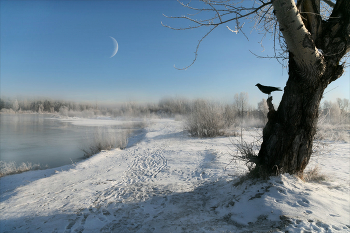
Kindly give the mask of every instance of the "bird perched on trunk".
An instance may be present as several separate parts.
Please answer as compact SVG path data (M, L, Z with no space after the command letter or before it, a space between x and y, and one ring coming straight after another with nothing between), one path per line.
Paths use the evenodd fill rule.
M264 93L269 95L270 97L271 92L276 91L283 91L280 88L268 86L261 85L259 82L258 84L254 85L257 86L260 90L260 91Z

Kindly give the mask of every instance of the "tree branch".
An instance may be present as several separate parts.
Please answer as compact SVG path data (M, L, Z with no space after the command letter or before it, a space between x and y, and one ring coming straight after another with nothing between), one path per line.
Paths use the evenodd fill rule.
M324 23L322 35L323 41L321 48L323 51L328 64L330 63L336 66L338 65L340 60L350 52L350 11L349 13L350 5L350 0L338 0L336 4L333 9L328 21Z
M276 16L279 23L280 30L284 37L288 48L299 69L300 74L305 78L309 78L317 76L323 74L325 68L323 62L323 56L317 49L314 42L311 37L310 32L306 28L298 10L295 4L295 0L273 0L274 11Z
M242 6L238 5L243 3L243 0L238 0L225 1L219 0L218 1L212 0L199 0L206 4L210 8L198 8L190 6L189 7L189 3L185 4L177 0L182 6L195 11L198 13L205 12L214 12L214 16L208 19L199 20L192 18L190 14L185 15L181 16L167 16L163 14L164 17L174 19L184 19L189 21L193 24L186 27L177 27L177 28L166 25L161 22L162 26L175 30L185 30L203 27L204 26L208 26L213 27L208 33L201 38L198 43L196 49L195 53L195 57L190 65L186 67L182 68L178 68L174 65L175 68L181 70L185 70L194 64L196 60L198 55L198 51L200 44L204 38L210 34L214 29L220 25L228 23L232 21L236 22L235 30L230 29L227 25L227 27L231 32L235 32L237 34L240 30L245 37L249 40L245 33L241 30L244 24L240 24L239 20L245 18L252 17L252 15L258 15L262 16L258 21L258 25L264 19L270 23L272 17L267 17L267 15L272 15L272 0L254 0L251 7Z
M206 36L207 36L217 27L219 26L218 25L214 26L211 30L210 28L210 31L201 38L201 41L200 39L197 45L195 53L195 57L190 65L187 66L183 68L177 68L174 64L174 68L180 70L185 70L192 66L195 62L197 58L198 54L198 51L200 44Z
M330 6L330 7L334 7L336 5L330 0L321 0L324 2Z
M307 29L311 34L311 37L315 43L317 43L316 39L317 40L321 31L321 25L322 19L320 13L320 0L310 0L306 1L302 1L300 8L298 8L303 20L304 24Z
M212 8L201 8L203 9L191 7L180 2L181 5L185 7L199 12L206 11L215 11L215 16L209 19L204 20L200 20L194 19L188 16L167 16L163 14L166 18L179 19L185 19L189 21L199 25L199 26L191 26L183 28L175 28L162 24L164 26L175 30L179 30L192 29L201 26L215 26L227 23L236 20L236 21L243 18L246 18L263 10L267 6L271 5L273 3L270 1L266 2L260 1L261 5L257 7L237 7L227 4L218 4L214 1L210 1L201 0ZM236 15L225 20L223 20L223 17L227 17L229 15ZM218 9L213 6L224 6L224 9ZM218 23L213 21L218 19ZM232 9L228 9L229 6ZM242 12L247 12L243 14Z

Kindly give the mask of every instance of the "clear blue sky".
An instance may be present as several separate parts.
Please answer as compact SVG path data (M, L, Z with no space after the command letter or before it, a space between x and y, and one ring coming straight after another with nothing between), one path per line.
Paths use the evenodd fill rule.
M190 98L203 98L222 101L232 101L235 93L248 92L250 103L255 107L256 103L267 96L259 91L254 85L259 82L265 85L284 87L289 73L274 59L257 59L249 50L261 56L271 55L272 41L265 39L265 52L258 43L260 37L247 26L245 30L249 38L249 42L241 33L237 35L222 27L216 29L202 42L196 63L188 69L183 71L176 70L173 66L184 67L191 64L197 43L210 28L185 31L175 31L162 26L160 21L171 26L188 26L188 22L167 19L162 14L177 16L185 14L186 10L175 0L148 0L82 1L7 1L1 0L1 6L1 95L12 97L44 97L80 101L117 102L130 101L157 101L164 96L178 96ZM329 86L328 90L338 87L325 95L325 99L349 98L349 68L343 76ZM119 49L116 55L111 58L114 47L111 36L118 41ZM280 100L282 92L275 92L274 97L275 103Z

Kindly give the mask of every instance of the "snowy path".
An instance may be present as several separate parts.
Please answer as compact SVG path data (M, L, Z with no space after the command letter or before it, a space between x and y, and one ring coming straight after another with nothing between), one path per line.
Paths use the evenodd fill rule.
M0 232L164 232L266 232L272 229L277 232L287 229L291 232L350 232L349 163L349 155L345 151L349 149L349 144L341 144L333 153L343 164L333 171L335 176L343 178L323 185L303 182L292 176L275 177L267 181L247 182L235 187L232 181L236 175L245 171L244 165L234 163L228 166L231 158L228 153L232 147L230 140L224 137L211 139L190 138L183 132L181 122L170 120L155 120L144 131L129 140L136 143L123 150L106 151L74 165L40 171L33 171L1 178ZM320 165L322 168L333 167L332 159L328 153Z

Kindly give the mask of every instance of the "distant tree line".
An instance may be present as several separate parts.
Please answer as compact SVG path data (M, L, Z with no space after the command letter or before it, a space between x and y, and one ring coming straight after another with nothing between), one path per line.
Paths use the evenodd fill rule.
M325 123L329 123L333 124L338 123L344 123L349 124L350 122L350 110L349 99L342 99L338 98L337 97L336 102L328 101L324 101L323 104L322 108L320 108L319 113L320 111L320 116L322 116Z
M43 112L50 113L59 112L59 111L61 107L66 107L70 110L78 111L82 111L93 107L89 104L78 104L74 102L59 101L49 100L35 100L29 101L25 99L24 100L20 100L7 98L0 98L0 110L5 109L11 109L15 111L27 111L36 112L38 113Z
M232 103L223 104L218 102L209 101L200 99L192 100L179 97L167 97L163 98L157 103L151 103L143 104L131 102L124 103L117 106L104 106L95 104L79 103L70 101L54 100L32 100L22 99L0 98L0 112L25 113L25 112L42 113L54 113L69 117L75 116L80 117L109 116L115 117L122 116L144 116L155 115L163 117L174 117L178 115L188 115L200 106L208 106L215 105L215 111L223 120L222 124L226 127L233 125L256 126L262 127L266 124L267 120L268 107L265 99L260 100L256 107L252 107L249 103L248 93L241 92L235 95ZM319 110L320 117L327 123L349 123L350 115L349 99L342 99L338 98L336 102L328 101L324 101Z

